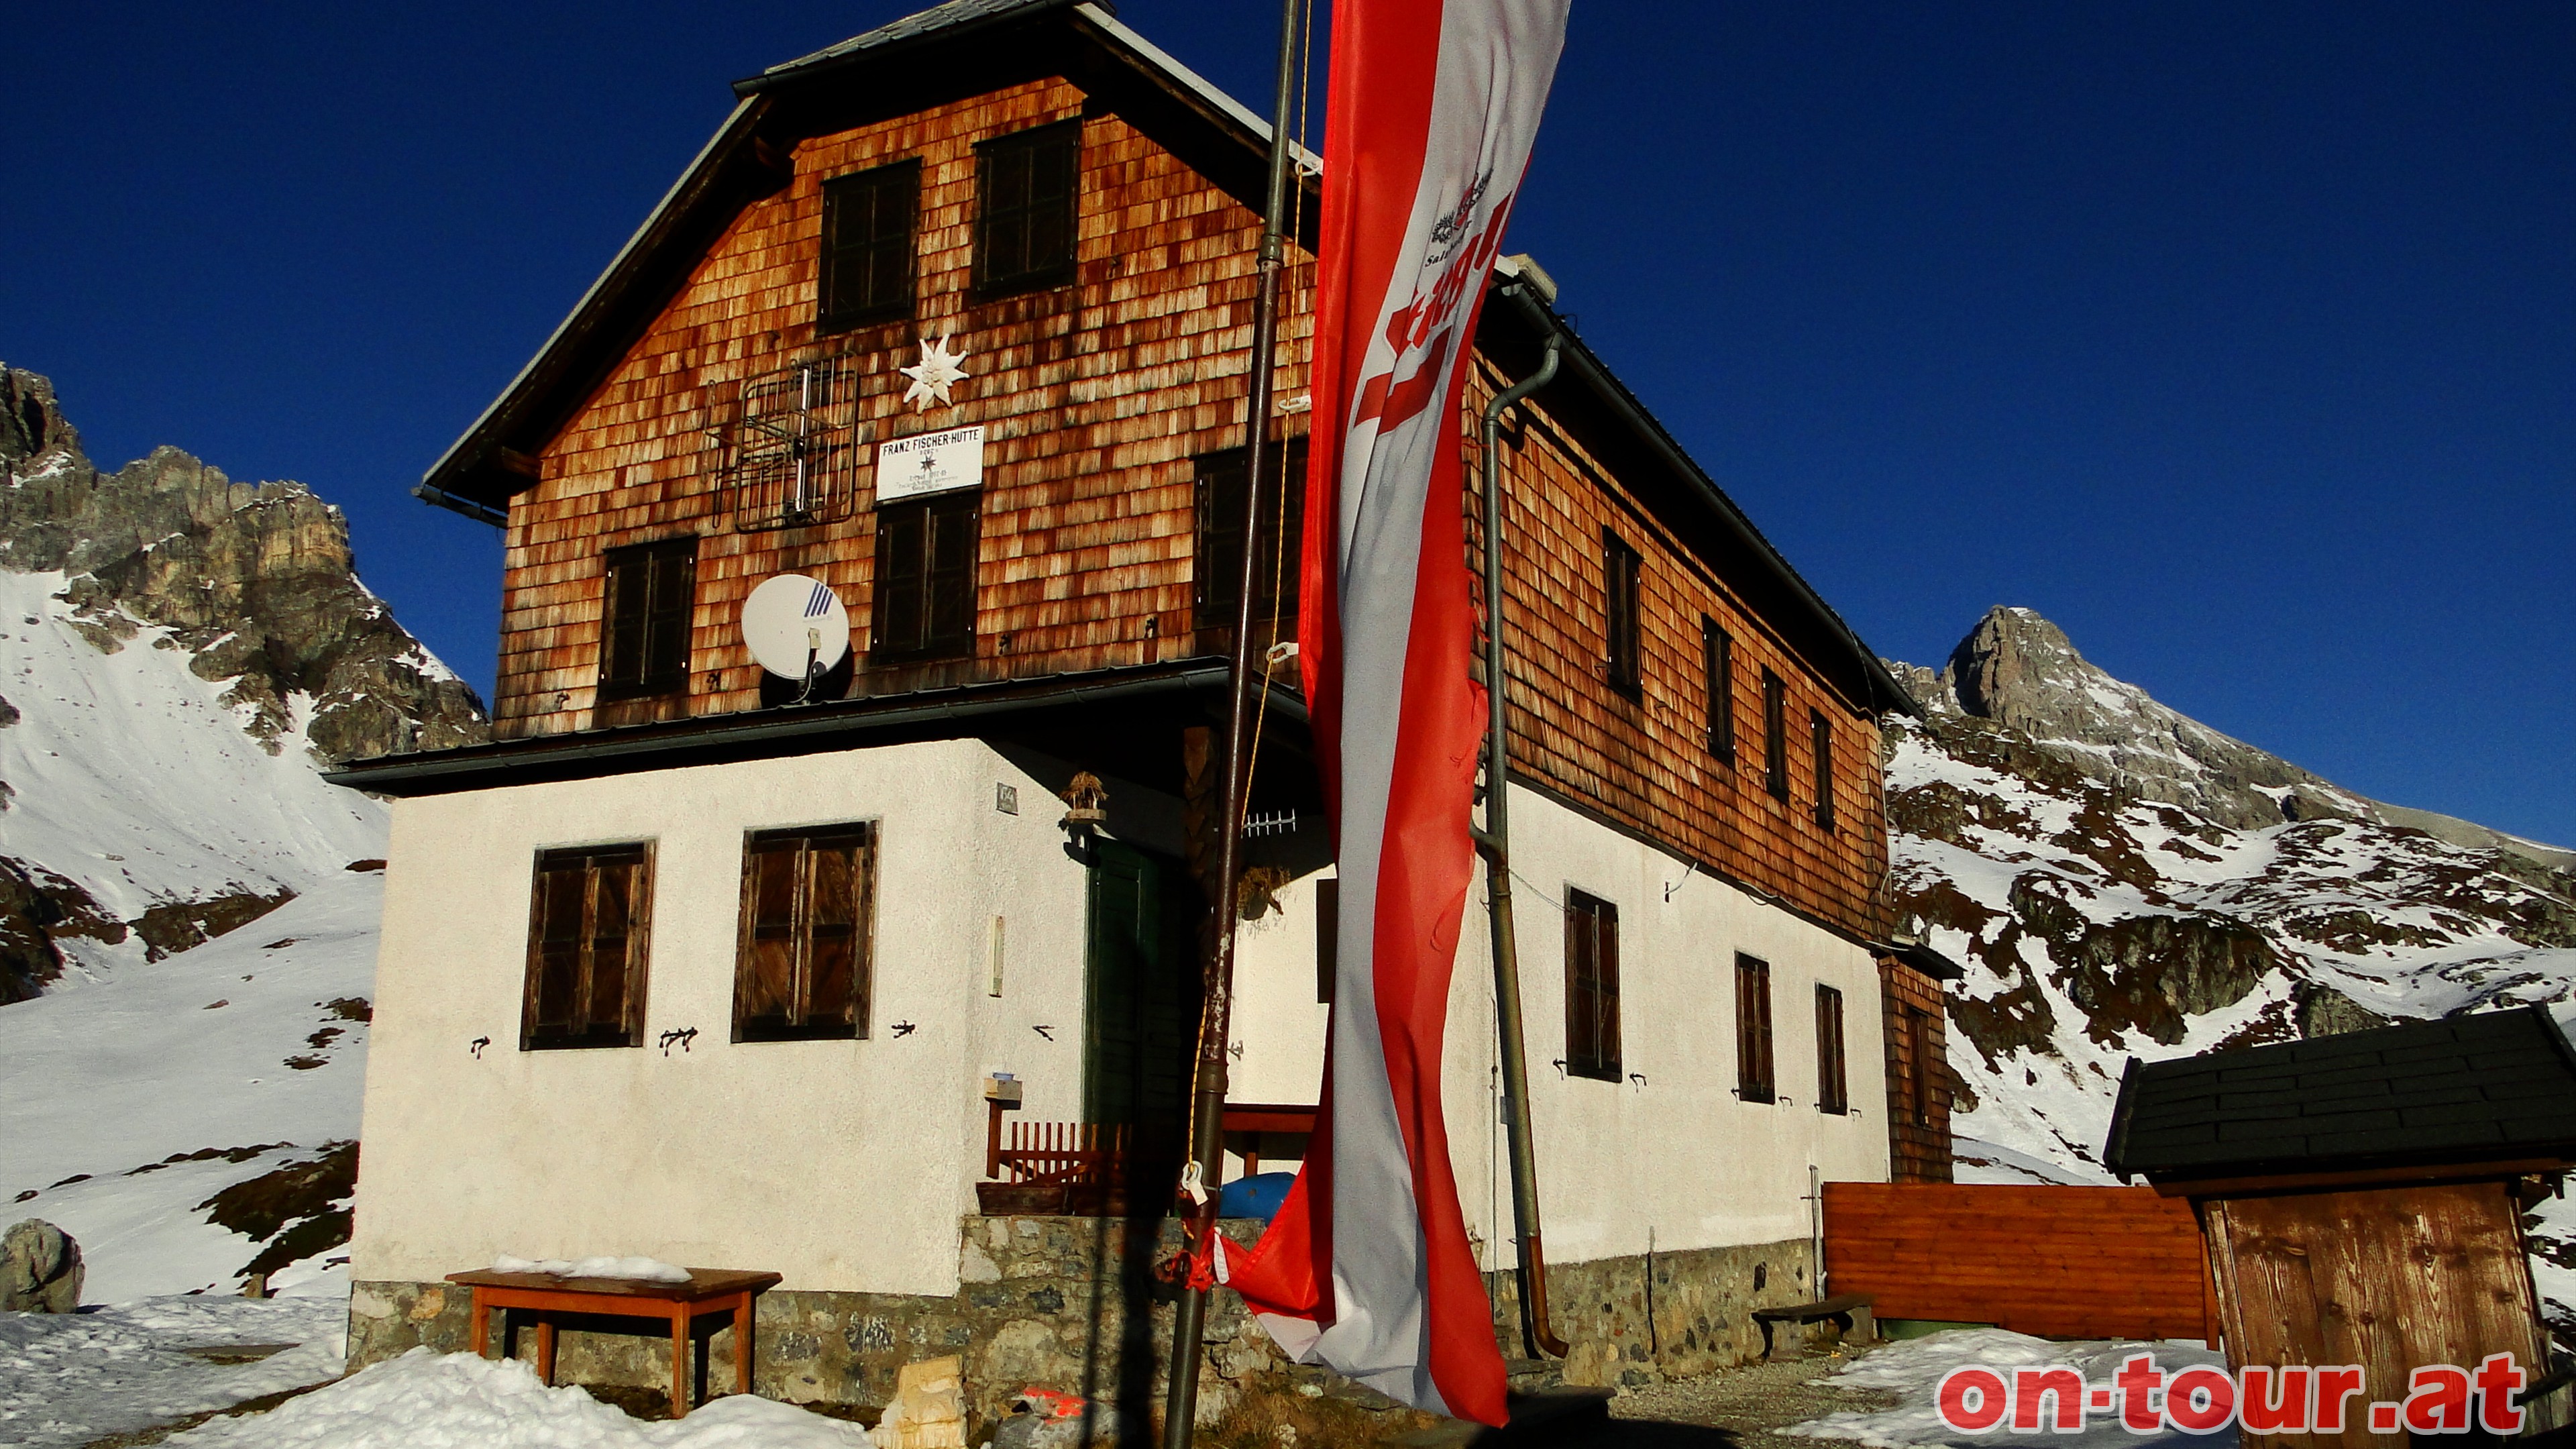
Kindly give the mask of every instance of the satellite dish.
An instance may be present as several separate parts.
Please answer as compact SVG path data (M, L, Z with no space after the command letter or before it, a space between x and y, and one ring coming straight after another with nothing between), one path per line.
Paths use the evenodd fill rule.
M850 622L845 607L826 583L806 576L783 573L760 583L744 602L741 615L742 634L753 657L768 672L794 680L805 680L835 668L850 651Z

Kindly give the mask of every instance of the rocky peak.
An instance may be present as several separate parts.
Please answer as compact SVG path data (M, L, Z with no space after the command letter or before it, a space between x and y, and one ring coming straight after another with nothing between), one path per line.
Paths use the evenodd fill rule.
M169 627L201 679L232 682L226 701L244 710L254 734L273 744L296 725L297 699L307 699L306 734L317 754L334 761L414 748L444 748L489 737L483 707L470 688L439 664L356 578L344 515L296 481L243 484L177 448L165 446L109 475L90 464L46 377L0 365L0 568L69 574L64 596L97 625L92 641L112 652L142 624Z
M1932 715L1981 719L2019 733L2079 772L2139 800L2184 806L2232 829L2260 828L2299 820L2346 819L2412 828L2473 849L2496 849L2560 872L2576 866L2576 854L2535 845L2453 817L2393 806L2357 795L2283 759L2194 721L2087 661L2062 629L2030 609L1996 606L1978 621L1939 671L1897 665Z

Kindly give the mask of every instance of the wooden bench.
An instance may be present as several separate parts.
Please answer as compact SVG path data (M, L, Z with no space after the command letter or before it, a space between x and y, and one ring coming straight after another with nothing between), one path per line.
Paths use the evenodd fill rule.
M1775 1325L1784 1323L1802 1325L1832 1320L1841 1331L1847 1334L1853 1331L1858 1316L1867 1313L1874 1299L1866 1294L1846 1294L1802 1304L1756 1309L1751 1316L1762 1330L1765 1360L1772 1356Z
M666 1320L671 1332L671 1412L675 1420L688 1412L694 1329L700 1318L727 1313L735 1330L736 1393L750 1393L757 1296L782 1281L779 1273L692 1269L687 1283L605 1278L560 1278L540 1273L507 1273L484 1270L448 1274L446 1280L472 1289L471 1346L477 1358L487 1354L489 1315L493 1309L526 1311L535 1315L538 1333L537 1372L544 1383L552 1385L557 1317L565 1314L635 1317ZM505 1320L503 1356L510 1356L514 1320Z

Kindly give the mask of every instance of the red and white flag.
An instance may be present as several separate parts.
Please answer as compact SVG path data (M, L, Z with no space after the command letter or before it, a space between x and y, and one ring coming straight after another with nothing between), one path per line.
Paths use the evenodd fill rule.
M1478 312L1562 47L1569 0L1339 0L1334 11L1300 639L1304 682L1337 834L1340 902L1337 979L1321 1121L1297 1184L1260 1245L1217 1266L1285 1349L1419 1408L1498 1425L1505 1419L1505 1374L1452 1171L1441 1103L1446 1004L1473 866L1469 815L1486 706L1469 673L1476 627L1463 543L1460 402Z

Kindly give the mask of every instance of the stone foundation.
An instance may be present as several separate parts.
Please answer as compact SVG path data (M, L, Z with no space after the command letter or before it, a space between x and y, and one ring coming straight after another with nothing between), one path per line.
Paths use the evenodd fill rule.
M1555 1332L1571 1346L1557 1370L1566 1384L1600 1387L1636 1387L1671 1377L1693 1376L1755 1360L1762 1356L1762 1333L1750 1316L1754 1309L1813 1302L1811 1243L1801 1238L1767 1244L1698 1249L1549 1265L1548 1287ZM1531 1352L1523 1341L1517 1272L1487 1274L1498 1334L1510 1358ZM1774 1333L1783 1357L1802 1339L1798 1325L1780 1325Z
M1010 1396L1029 1385L1073 1392L1136 1412L1159 1409L1167 1385L1164 1360L1178 1293L1151 1278L1152 1263L1180 1247L1179 1222L1080 1218L967 1216L961 1232L961 1288L955 1296L773 1290L759 1299L754 1392L783 1401L881 1406L890 1399L902 1364L952 1353L964 1356L969 1412L987 1423L1006 1414ZM443 1283L357 1282L351 1300L349 1363L352 1369L422 1346L457 1353L470 1347L470 1290ZM557 1343L557 1382L668 1387L668 1329L645 1319L566 1320ZM1246 1375L1285 1366L1234 1295L1220 1292L1210 1302L1200 1392L1202 1417L1221 1413ZM728 1391L733 1381L736 1336L728 1326L707 1339L706 1384ZM1248 1243L1260 1224L1224 1223L1228 1235ZM516 1356L533 1360L536 1334L522 1329ZM492 1330L497 1352L504 1314L495 1313Z
M881 1406L893 1395L897 1370L908 1362L953 1353L964 1357L969 1412L987 1424L1006 1413L1010 1397L1026 1385L1072 1392L1138 1413L1158 1412L1165 1392L1168 1346L1177 1293L1151 1277L1151 1264L1180 1246L1177 1221L967 1216L961 1227L961 1288L954 1297L774 1290L759 1300L754 1391L784 1401ZM1554 1326L1573 1352L1547 1367L1568 1384L1628 1388L1758 1359L1763 1344L1751 1310L1812 1300L1809 1243L1800 1239L1764 1245L1691 1250L1550 1266ZM349 1364L354 1369L420 1346L455 1353L470 1345L470 1291L443 1283L359 1282L351 1297ZM558 1381L660 1388L669 1383L666 1330L647 1320L568 1320L557 1341ZM1256 1377L1290 1385L1329 1377L1284 1361L1232 1293L1219 1291L1210 1300L1199 1401L1202 1419L1216 1417ZM1516 1273L1488 1274L1498 1335L1509 1359L1523 1357ZM723 1390L733 1382L735 1334L722 1327L708 1341L706 1382ZM1236 1242L1251 1242L1260 1226L1247 1220L1223 1225ZM533 1359L535 1334L521 1331L516 1353ZM1800 1330L1781 1327L1784 1353Z

